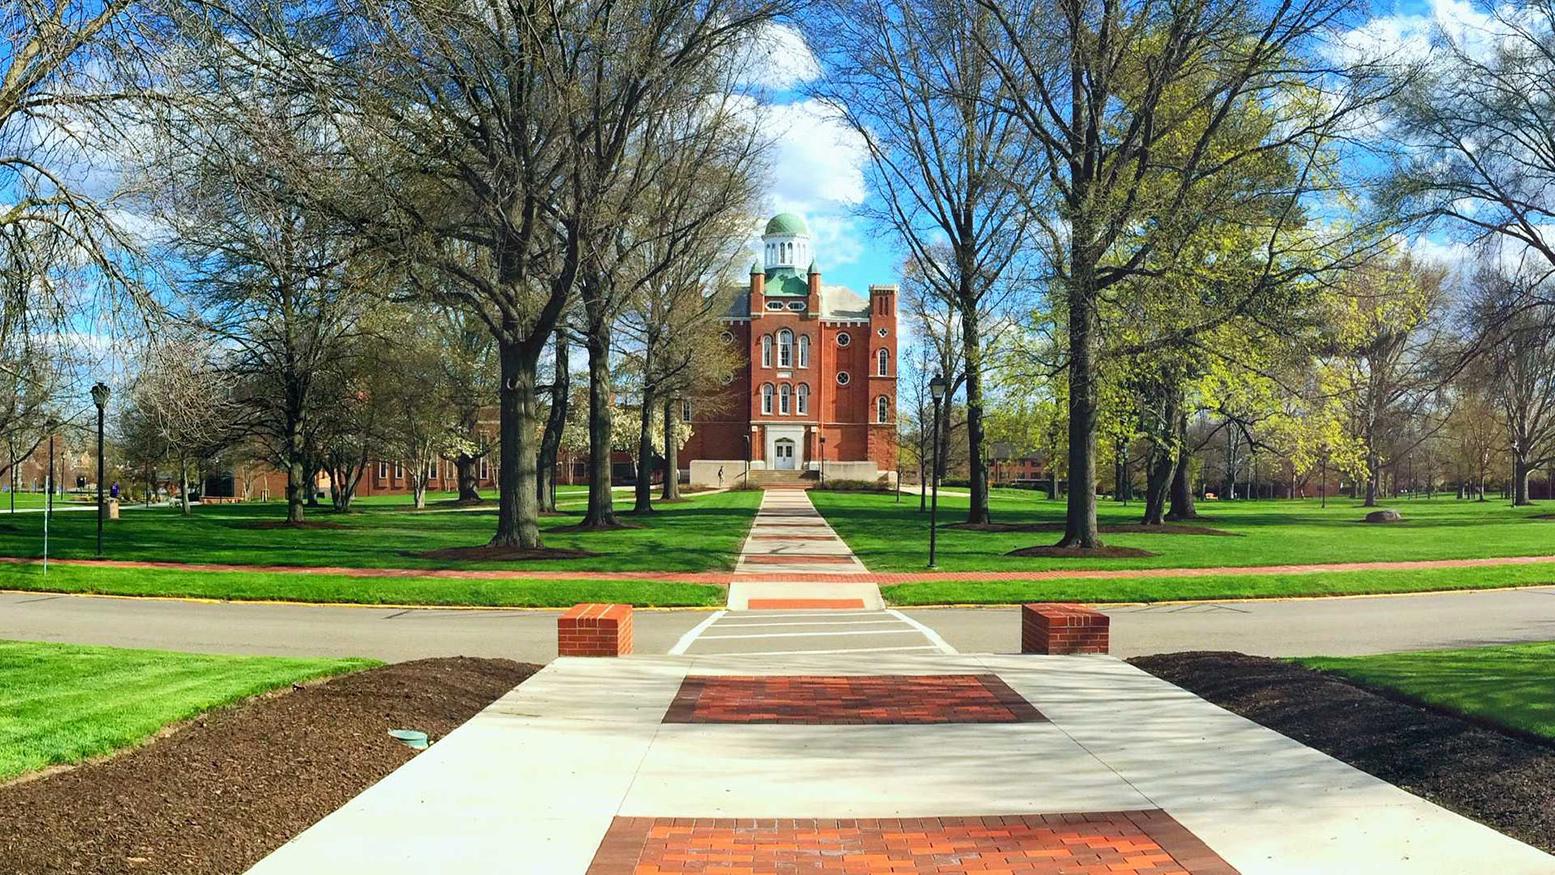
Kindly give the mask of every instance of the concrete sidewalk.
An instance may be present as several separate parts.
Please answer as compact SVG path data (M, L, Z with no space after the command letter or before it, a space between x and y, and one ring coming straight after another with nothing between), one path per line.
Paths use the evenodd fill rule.
M730 610L826 608L880 610L885 606L877 585L869 579L867 570L814 506L804 489L766 490L751 529L742 547L729 589ZM814 575L835 576L835 581L807 582L801 578Z
M996 856L1042 873L1072 859L1075 871L1266 875L1304 873L1411 873L1524 875L1555 872L1555 858L1417 798L1109 657L874 655L641 657L607 660L560 659L381 782L254 867L259 875L455 872L626 873L702 863L743 871L779 871L798 860L846 871L984 871ZM896 724L839 723L849 715Z

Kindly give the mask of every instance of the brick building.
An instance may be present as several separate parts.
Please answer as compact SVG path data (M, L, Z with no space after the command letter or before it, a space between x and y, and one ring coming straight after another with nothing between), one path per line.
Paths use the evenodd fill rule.
M735 348L741 362L722 396L689 409L693 433L679 457L694 485L718 485L717 470L724 470L723 485L739 483L749 463L753 481L806 480L820 475L823 459L827 478L873 480L896 468L897 286L871 285L865 298L840 285L826 285L812 253L810 233L800 216L784 213L768 221L763 238L763 263L752 265L748 287L742 289L723 318L720 341Z

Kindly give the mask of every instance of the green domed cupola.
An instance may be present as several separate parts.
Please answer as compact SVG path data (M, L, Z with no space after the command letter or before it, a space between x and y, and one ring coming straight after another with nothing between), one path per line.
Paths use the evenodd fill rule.
M783 269L795 274L799 265L809 263L812 259L810 248L810 233L804 219L794 213L780 213L769 220L762 237L764 246L764 265L770 279L773 271Z
M809 237L809 232L806 224L802 217L795 214L786 212L777 215L770 219L765 228L764 235L804 236Z

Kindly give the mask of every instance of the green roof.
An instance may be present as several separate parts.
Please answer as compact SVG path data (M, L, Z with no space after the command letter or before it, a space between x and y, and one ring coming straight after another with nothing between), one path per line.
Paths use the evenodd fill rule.
M770 219L766 226L764 235L786 235L809 236L809 232L805 221L797 215L792 213L782 213Z
M768 296L797 296L802 297L808 294L808 282L806 278L800 276L793 268L782 267L768 270L765 275L764 294Z

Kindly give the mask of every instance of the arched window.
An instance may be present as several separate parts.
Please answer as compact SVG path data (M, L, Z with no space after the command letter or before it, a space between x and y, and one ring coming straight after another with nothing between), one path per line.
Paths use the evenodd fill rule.
M778 368L791 368L793 364L793 333L787 329L781 329L777 335L778 351Z
M763 335L761 342L761 363L763 367L771 368L772 364L772 337L769 335Z
M801 368L807 368L809 364L810 340L809 335L801 335L798 340L798 347L797 366Z
M876 412L877 422L882 423L887 423L889 416L889 402L887 397L883 395L877 398L876 405Z
M810 391L807 383L800 383L796 389L796 412L800 415L807 415L809 411L809 397Z
M761 411L763 415L771 415L773 411L773 406L774 386L769 383L763 385L761 389Z
M881 348L877 350L877 376L888 376L889 354L887 348Z
M785 383L780 386L779 399L779 413L782 415L789 415L791 411L791 396L792 390L789 384Z

